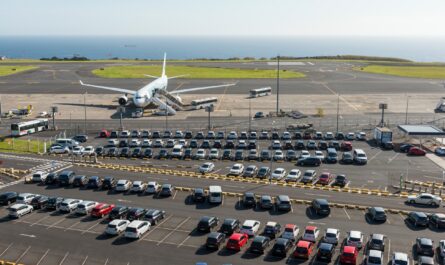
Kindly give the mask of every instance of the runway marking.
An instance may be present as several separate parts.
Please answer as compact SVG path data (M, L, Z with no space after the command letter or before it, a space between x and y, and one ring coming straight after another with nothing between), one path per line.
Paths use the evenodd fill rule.
M345 208L343 208L343 209L349 220L351 220L350 216Z
M313 196L328 197L333 197L330 195L321 194L307 193L303 193L306 195Z
M42 256L36 264L37 265L39 265L47 255L49 253L50 249L47 249L47 250Z
M390 245L391 241L388 237L388 248L387 255L388 261L390 260L390 256L391 250L390 252L391 248L391 243Z
M339 98L350 107L354 109L355 111L359 111L359 109L345 99L340 94ZM332 93L334 95L338 95L338 93L337 93L329 87L326 83L320 82L319 83Z
M180 82L182 83L178 83L180 84L171 91L169 91L170 93L173 92L178 89L184 85L184 82Z
M69 252L66 252L65 256L64 257L59 264L60 265L64 264L63 263L66 259L69 254Z
M191 219L191 217L187 217L186 219L179 224L178 225L178 226L164 237L161 241L157 243L157 247L158 246L162 243L172 234L184 224L190 219Z
M145 240L145 238L155 230L158 228L160 228L159 226L161 225L171 218L174 215L170 215L161 222L158 224L152 229L142 237L139 241Z
M219 110L221 105L222 105L223 100L226 94L228 87L227 85L224 90L222 95L221 96L219 101L218 99L218 105L217 103L216 111L218 111Z
M28 247L19 257L15 262L16 263L17 263L24 257L31 247L32 246L28 246Z
M14 244L12 242L0 255L0 257L4 255L3 254Z
M109 258L107 258L104 264L105 265L107 265L109 260Z
M88 256L86 256L82 264L83 265L85 264L88 258Z

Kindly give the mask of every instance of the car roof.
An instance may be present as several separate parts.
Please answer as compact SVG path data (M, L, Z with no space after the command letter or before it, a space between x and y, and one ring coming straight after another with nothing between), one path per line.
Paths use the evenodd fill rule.
M297 227L297 225L293 224L287 224L286 223L285 228L288 228L293 229Z
M332 228L328 228L326 231L326 233L336 233L334 234L338 233L338 229Z
M381 258L382 256L382 252L379 250L375 250L371 249L373 250L369 250L368 255L370 257L377 257Z
M384 235L382 234L372 234L372 239L384 240L382 239L384 239Z
M356 251L356 247L352 246L344 246L343 249L343 253L355 253Z
M351 238L352 237L360 237L362 236L362 232L354 230L351 230L349 234Z
M276 239L276 243L274 244L282 245L286 244L289 240L290 239L279 237L281 238L278 238Z
M419 256L419 263L422 264L434 264L434 259L433 257L425 256Z
M211 232L210 234L209 232L208 238L218 238L221 234L222 233L216 232Z
M325 199L316 199L313 201L317 201L319 204L324 205L329 205L328 201Z
M374 208L375 211L378 212L385 212L384 208L382 207L371 207Z
M277 224L277 222L269 221L266 223L266 226L276 226Z
M136 228L141 224L147 221L137 220L135 220L131 222L128 226L129 227L136 227Z
M319 245L319 249L330 250L334 247L333 244L327 243L322 243Z
M117 183L124 183L128 182L128 180L122 179L121 179L117 181L119 182Z
M253 242L264 242L267 238L264 236L255 236L253 240Z
M315 226L306 226L305 230L308 230L313 231L317 229L317 227Z
M129 220L121 219L116 219L112 220L109 224L114 224L115 225L123 221L127 221Z
M413 214L419 217L427 217L427 215L423 212L413 212Z
M256 223L254 222L259 222L255 220L245 220L245 223L244 221L243 225L252 226Z
M226 224L231 224L235 222L237 220L232 218L227 218L225 219L224 219L223 223Z
M297 248L298 247L308 248L311 243L308 241L303 240L299 240L297 244Z
M204 216L202 217L201 217L200 221L208 221L213 218L215 217L208 216Z
M17 203L13 205L9 208L16 209L22 207L23 205L27 205L28 204L23 204Z
M420 243L423 245L432 245L433 243L431 239L427 238L420 238Z
M408 255L406 253L398 252L394 252L394 258L395 260L399 260L408 261Z

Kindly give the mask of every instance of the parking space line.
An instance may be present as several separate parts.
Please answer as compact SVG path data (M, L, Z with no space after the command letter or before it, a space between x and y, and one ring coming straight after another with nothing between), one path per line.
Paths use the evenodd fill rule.
M0 258L13 244L12 242L0 255Z
M79 221L75 223L70 226L69 227L64 229L64 233L65 232L68 230L69 230L78 224L80 224L80 221Z
M190 235L188 236L177 246L178 248L182 246L191 236Z
M387 259L388 257L387 261L389 262L390 258L391 248L391 241L388 237L388 244Z
M345 208L343 208L344 211L349 220L351 220L350 216Z
M178 229L185 223L190 219L191 219L191 217L187 217L186 219L181 222L181 223L177 225L177 227L165 236L161 241L157 243L158 246L162 243L172 234Z
M36 264L37 265L39 265L47 255L49 253L50 249L47 249L47 250L42 256Z
M158 228L160 228L159 226L161 225L171 218L174 215L170 215L161 222L158 224L152 229L143 236L139 241L142 241L143 240L150 234L155 230ZM163 229L162 226L161 228Z
M91 228L92 229L101 223L102 222L99 222L90 227L86 230L85 230L80 234L86 234L84 233L90 232Z
M85 264L88 258L88 255L87 255L84 260L82 264L83 265Z
M224 196L225 198L224 194L222 197L221 206L225 205L224 204Z
M104 264L104 265L108 265L107 264L109 260L109 258L107 258Z
M400 213L398 214L403 222L405 221L405 217Z
M59 264L60 265L62 265L64 261L65 261L69 254L69 252L66 252L65 256L64 257Z
M369 157L368 162L370 162L382 152L382 150L380 150L370 158Z
M58 221L54 223L46 228L47 230L55 226L65 220L65 218L63 218Z
M17 263L24 257L31 247L32 246L28 246L28 247L19 257L15 262L16 263Z
M172 198L172 200L174 200L178 192L177 190L176 190Z
M31 227L37 224L46 219L50 217L50 215L48 215L31 224L30 225Z

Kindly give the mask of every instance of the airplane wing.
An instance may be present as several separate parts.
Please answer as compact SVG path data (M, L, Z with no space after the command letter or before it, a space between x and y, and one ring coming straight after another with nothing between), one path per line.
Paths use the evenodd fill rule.
M225 87L233 86L237 84L235 83L231 83L233 84L216 85L214 86L200 87L192 88L177 90L171 91L170 93L174 94L185 93L195 91L210 89Z
M80 79L79 81L82 86L86 86L90 87L99 88L112 91L119 92L121 93L134 95L136 92L136 91L120 88L109 87L105 86L100 86L96 85L88 84L83 83Z

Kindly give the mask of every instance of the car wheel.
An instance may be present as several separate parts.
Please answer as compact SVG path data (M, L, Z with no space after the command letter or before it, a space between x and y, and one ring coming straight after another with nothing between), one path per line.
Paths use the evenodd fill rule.
M414 204L416 202L414 200L410 200L409 202L410 204Z
M433 207L437 207L437 203L435 202L431 202L430 206L431 205Z

